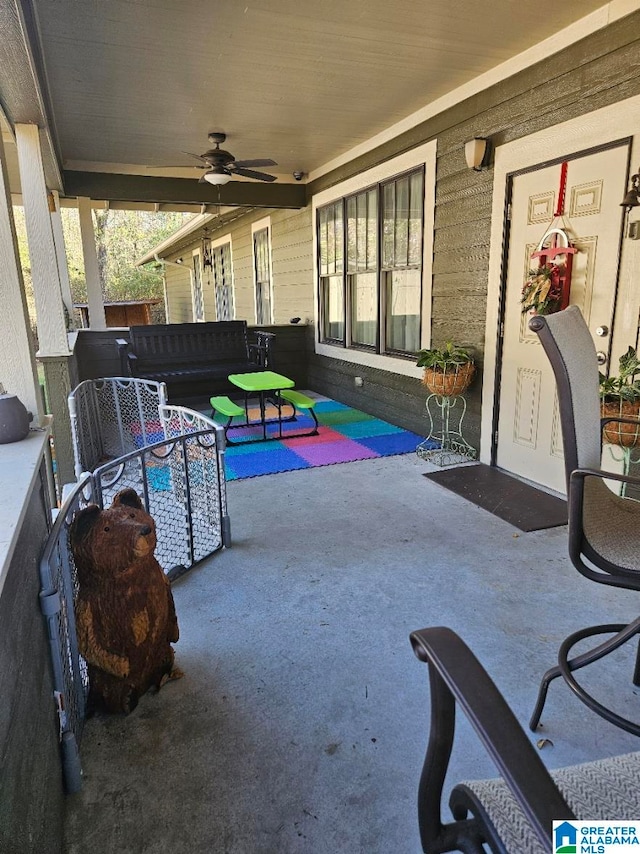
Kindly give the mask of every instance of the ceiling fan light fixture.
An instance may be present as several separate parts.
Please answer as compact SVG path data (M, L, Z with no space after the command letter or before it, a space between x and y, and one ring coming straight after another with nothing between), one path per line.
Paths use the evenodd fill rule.
M228 172L208 171L204 176L205 181L215 186L221 186L226 184L231 180L232 176Z

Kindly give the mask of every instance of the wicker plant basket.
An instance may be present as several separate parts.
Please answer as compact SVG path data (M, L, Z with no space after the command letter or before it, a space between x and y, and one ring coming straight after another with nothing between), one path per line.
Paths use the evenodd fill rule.
M612 422L603 428L603 442L629 448L640 444L640 421L638 425ZM610 417L619 417L640 419L640 402L623 401L615 402L603 402L601 404L601 414L603 418Z
M471 382L475 373L475 366L471 361L464 364L453 367L444 371L439 371L432 368L426 368L423 375L423 383L431 393L448 397L460 395L467 389Z

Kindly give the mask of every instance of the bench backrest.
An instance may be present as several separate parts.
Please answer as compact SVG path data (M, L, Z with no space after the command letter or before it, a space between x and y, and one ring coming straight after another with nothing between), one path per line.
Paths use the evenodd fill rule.
M246 320L212 322L135 326L130 327L130 344L132 350L138 358L138 370L144 370L146 365L155 368L165 365L176 368L203 364L228 362L235 363L250 360Z

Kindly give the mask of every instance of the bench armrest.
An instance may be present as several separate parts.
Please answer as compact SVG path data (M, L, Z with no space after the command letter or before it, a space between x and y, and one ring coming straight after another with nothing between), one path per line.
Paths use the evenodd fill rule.
M249 344L249 351L250 357L260 368L273 368L273 346L275 339L275 333L268 332L260 330L254 330L253 333L257 342Z
M123 376L135 376L134 368L137 357L131 350L130 342L125 339L117 338L116 343L120 358L120 367Z
M428 664L431 692L431 722L428 746L419 787L419 819L422 844L425 851L456 851L455 841L464 833L474 836L473 823L456 822L444 825L441 819L442 791L454 740L456 704L462 709L496 765L498 770L530 822L544 849L548 849L553 820L570 819L574 816L537 753L501 694L478 660L457 634L448 628L436 627L413 632L410 637L413 649L418 659Z

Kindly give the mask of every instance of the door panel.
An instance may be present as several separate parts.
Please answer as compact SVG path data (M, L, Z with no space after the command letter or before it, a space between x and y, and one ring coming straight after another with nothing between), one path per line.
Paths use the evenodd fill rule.
M497 446L497 464L508 471L563 493L565 489L561 432L554 376L535 334L528 329L529 314L521 314L522 287L529 269L538 265L530 259L551 222L555 208L561 167L557 164L513 178L511 217L507 270ZM622 212L620 201L625 191L629 148L625 145L570 160L568 167L564 224L579 251L574 255L570 303L579 306L592 331L598 350L609 351L609 338L594 337L598 326L611 328L614 309Z

